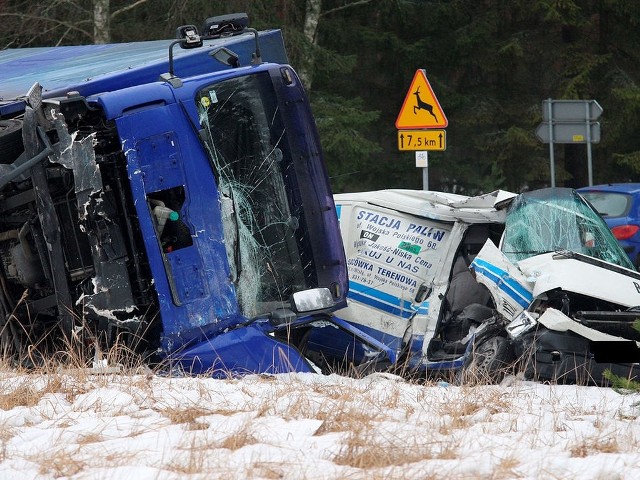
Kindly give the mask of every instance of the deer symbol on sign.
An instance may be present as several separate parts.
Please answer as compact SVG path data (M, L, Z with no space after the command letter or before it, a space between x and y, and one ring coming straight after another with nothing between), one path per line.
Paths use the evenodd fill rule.
M433 106L430 104L423 101L420 97L420 93L419 91L420 87L418 86L415 92L412 93L416 96L417 105L413 107L414 115L415 115L417 110L425 110L432 116L433 116L437 123L438 120L436 116L433 112Z

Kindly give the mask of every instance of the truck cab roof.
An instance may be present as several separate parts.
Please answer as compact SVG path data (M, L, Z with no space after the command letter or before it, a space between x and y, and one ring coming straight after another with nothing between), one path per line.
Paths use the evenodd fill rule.
M100 93L158 81L161 75L169 71L169 48L174 39L154 41L92 45L8 49L0 52L0 118L9 117L22 111L24 107L23 99L36 82L43 87L43 98L60 97L74 90L84 97ZM175 74L179 77L187 77L232 68L215 60L211 54L224 46L239 56L239 66L250 66L255 47L255 38L253 33L245 33L241 35L205 40L204 48L186 49L173 48ZM264 62L288 63L285 48L279 30L259 31L261 56Z

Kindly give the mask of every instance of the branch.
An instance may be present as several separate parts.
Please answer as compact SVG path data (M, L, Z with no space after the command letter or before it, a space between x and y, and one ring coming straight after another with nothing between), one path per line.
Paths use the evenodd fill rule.
M373 0L357 0L355 2L337 7L326 11L321 13L320 16L324 16L342 10L349 8L366 4L371 2Z
M58 40L58 41L55 46L61 46L59 45L63 42L62 41L69 32L70 30L68 27L67 29L63 34Z
M139 5L147 2L147 0L139 0L134 3L130 5L121 8L121 9L114 11L111 15L111 19L115 18L116 16L136 7Z
M59 26L63 26L70 30L75 30L82 33L90 38L93 38L93 34L90 33L83 29L76 26L77 25L90 22L90 20L84 20L78 21L75 25L62 21L50 18L33 15L24 14L18 13L0 13L0 17L12 17L25 18L34 20L38 20L48 22L53 22Z

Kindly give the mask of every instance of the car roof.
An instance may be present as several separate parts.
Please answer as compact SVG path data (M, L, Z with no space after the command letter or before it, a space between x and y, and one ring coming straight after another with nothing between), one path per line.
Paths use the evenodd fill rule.
M392 209L401 212L442 221L463 221L469 223L504 223L505 214L504 207L516 194L501 190L473 197L450 193L400 189L389 189L385 190L339 194L333 195L337 204L344 204L350 202L366 203Z
M607 184L604 184L580 188L576 190L581 193L585 192L594 191L637 194L640 193L640 183L611 183Z

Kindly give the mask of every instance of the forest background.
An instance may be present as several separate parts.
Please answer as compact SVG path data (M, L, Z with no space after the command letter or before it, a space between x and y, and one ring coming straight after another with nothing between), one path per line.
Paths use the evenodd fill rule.
M248 12L251 26L257 29L282 28L291 65L298 71L310 95L334 192L392 188L422 188L422 171L415 167L415 153L398 151L395 122L416 70L423 69L448 120L446 151L429 153L429 188L471 195L502 188L517 192L551 185L549 145L541 143L534 134L542 119L542 103L545 98L595 100L602 106L601 141L592 146L594 183L640 181L640 3L636 0L233 0L53 0L37 3L30 0L0 0L0 49L164 39L173 37L177 26L187 24L201 25L206 17L236 12ZM561 144L554 147L557 186L581 187L588 184L587 149L585 144Z

